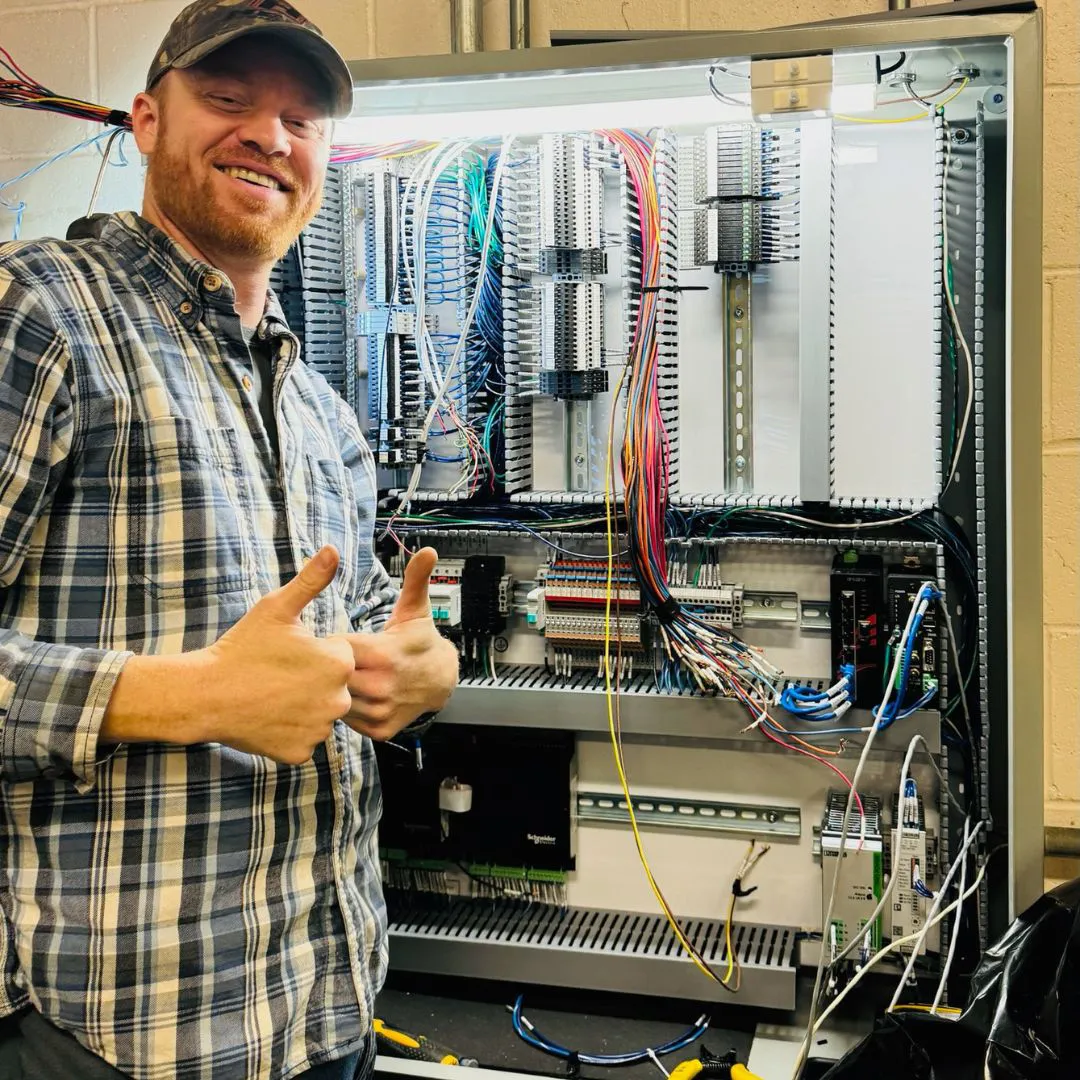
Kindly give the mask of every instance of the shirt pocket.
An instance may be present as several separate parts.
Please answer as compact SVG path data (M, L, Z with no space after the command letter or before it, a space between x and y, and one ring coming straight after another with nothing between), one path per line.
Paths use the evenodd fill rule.
M355 604L359 598L357 594L366 576L370 563L370 534L362 532L359 511L350 473L341 459L310 456L307 460L307 468L312 494L311 520L314 551L326 544L332 544L341 556L337 587L347 607Z
M245 591L253 587L257 578L247 556L244 530L252 528L247 480L235 433L227 429L207 429L181 417L163 416L131 421L127 483L129 562L131 577L152 596L162 600L197 598Z

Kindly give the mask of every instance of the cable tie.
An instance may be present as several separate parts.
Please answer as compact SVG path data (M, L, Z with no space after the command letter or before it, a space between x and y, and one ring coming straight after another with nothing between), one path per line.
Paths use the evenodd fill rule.
M648 1056L665 1077L669 1077L670 1073L666 1069L660 1061L653 1048L646 1048L646 1052Z
M649 286L642 286L641 293L651 293L670 292L674 293L708 291L710 287L705 285L695 285L691 286L683 285L653 285Z
M566 1063L567 1077L571 1080L577 1080L580 1076L580 1069L581 1065L579 1053L571 1050L567 1056Z
M743 890L741 878L736 878L732 887L732 892L735 897L740 899L748 896L757 891L757 885Z
M131 124L131 117L129 113L123 110L111 110L107 115L103 123L107 126L125 127L130 128Z
M657 617L661 624L668 625L675 621L681 611L681 606L674 598L670 596L660 604L654 605L654 609Z

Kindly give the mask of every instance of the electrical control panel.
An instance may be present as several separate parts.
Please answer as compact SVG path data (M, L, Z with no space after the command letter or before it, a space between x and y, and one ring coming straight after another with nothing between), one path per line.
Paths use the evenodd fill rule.
M820 63L830 82L784 89L719 37L671 52L662 42L630 44L595 68L571 49L558 71L507 68L496 99L464 59L426 61L358 81L341 210L351 365L342 388L366 432L378 469L377 553L397 579L420 544L440 551L430 590L433 621L460 652L462 683L430 731L379 750L386 804L381 840L390 892L391 956L414 970L463 973L794 1008L798 966L820 967L827 996L864 963L895 978L913 950L877 951L921 931L963 844L964 820L1008 822L1012 804L989 781L1013 674L1001 650L1017 603L999 562L1005 524L1007 375L1005 206L1012 118L989 91L1009 84L1006 39L883 46L868 28L848 27ZM932 925L916 949L910 994L948 974L952 922ZM984 889L978 916L955 923L969 945L1003 909ZM762 53L782 57L796 39L762 35ZM965 853L977 865L988 849L982 832Z

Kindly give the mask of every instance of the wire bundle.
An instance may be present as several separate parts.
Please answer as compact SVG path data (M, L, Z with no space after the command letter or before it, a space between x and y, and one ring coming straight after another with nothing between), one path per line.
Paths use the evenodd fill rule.
M126 167L128 163L123 151L123 143L127 131L119 127L111 127L63 150L42 162L7 180L0 182L0 192L21 182L37 174L54 164L82 150L96 146L103 155L103 167L107 164L117 167ZM20 199L14 202L0 196L0 205L12 212L15 218L12 240L19 240L26 203ZM117 160L113 161L111 155L113 141L118 141ZM95 198L100 182L100 173L98 183L95 187ZM101 143L105 143L105 151L101 150Z
M523 1013L523 995L519 995L511 1011L514 1030L521 1039L530 1045L548 1054L585 1065L615 1067L650 1061L682 1049L694 1042L708 1030L710 1019L703 1015L682 1035L659 1046L616 1054L597 1054L576 1052L555 1042L543 1034Z
M924 581L916 597L913 613L904 635L895 695L888 694L882 706L873 710L879 729L888 728L895 720L905 718L932 701L939 690L935 682L913 705L901 708L909 678L914 647L929 605L941 599L941 592L931 583ZM886 662L886 671L890 670Z
M131 128L131 116L122 110L113 110L79 99L58 95L35 80L24 71L6 50L0 47L0 76L6 72L9 77L0 78L0 105L39 111L43 111L98 123L127 128Z
M775 697L774 684L780 672L755 650L683 609L671 596L667 571L666 525L669 506L670 444L660 405L657 321L660 284L661 223L655 166L655 145L635 132L613 130L602 133L620 149L638 218L636 261L640 264L635 325L630 348L625 429L621 457L630 558L641 587L642 599L657 615L664 654L671 667L665 678L678 681L674 668L682 668L697 691L719 691L739 699L758 717ZM628 379L625 371L618 387Z
M379 159L388 159L401 158L429 152L437 147L437 143L412 141L375 144L335 144L331 150L330 161L334 164L341 164Z
M508 134L496 156L483 223L483 239L477 262L476 277L453 350L445 363L435 347L427 318L426 259L428 227L437 184L447 171L459 175L470 146L463 140L442 144L429 152L406 184L400 208L404 274L408 292L415 304L415 346L426 398L429 402L421 432L421 441L426 442L438 420L437 435L457 433L459 447L468 461L451 493L464 487L471 496L478 491L484 479L495 472L494 464L481 438L454 403L453 390L468 385L468 361L463 360L490 269L489 257L496 236L495 223L501 181L514 136ZM407 488L401 497L400 508L407 509L419 488L423 462L418 462L413 468ZM390 536L396 514L386 526ZM396 284L392 303L398 303Z
M833 686L823 691L816 691L793 685L787 687L778 695L777 704L801 719L814 722L835 721L852 707L851 694L854 677L854 666L845 664L841 669L841 677Z
M490 483L492 488L504 478L500 470L504 460L503 426L501 422L505 404L505 374L503 344L502 277L503 255L501 199L496 199L492 221L487 271L479 281L479 297L474 322L467 345L468 392L472 418L481 425L480 438L485 457L490 464ZM467 238L469 248L479 257L486 236L490 197L499 155L492 152L485 160L479 156L464 178L470 209Z

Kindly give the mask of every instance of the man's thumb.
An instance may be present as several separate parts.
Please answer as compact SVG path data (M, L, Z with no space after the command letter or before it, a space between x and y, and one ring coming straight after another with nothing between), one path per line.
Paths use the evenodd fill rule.
M326 545L311 559L306 563L292 580L264 598L263 603L275 615L284 620L294 620L299 618L304 608L333 581L339 564L339 554L333 546Z
M431 609L428 587L430 576L438 560L437 552L433 548L425 547L414 554L406 565L401 591L387 625L391 626L421 618L431 618Z

